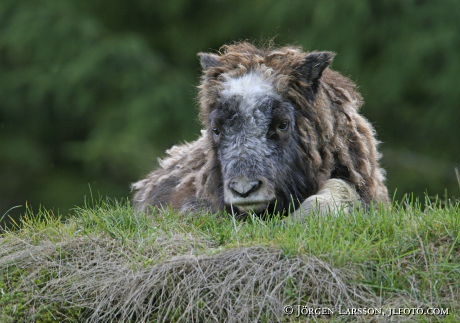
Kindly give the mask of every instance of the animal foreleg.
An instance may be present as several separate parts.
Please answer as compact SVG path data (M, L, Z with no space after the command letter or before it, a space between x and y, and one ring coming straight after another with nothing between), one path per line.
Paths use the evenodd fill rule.
M296 210L290 215L293 217L300 217L305 216L314 212L322 215L329 214L336 214L340 212L350 212L355 205L359 203L360 198L355 188L344 180L336 179L329 179L320 190L317 194L311 196L304 200L297 210Z

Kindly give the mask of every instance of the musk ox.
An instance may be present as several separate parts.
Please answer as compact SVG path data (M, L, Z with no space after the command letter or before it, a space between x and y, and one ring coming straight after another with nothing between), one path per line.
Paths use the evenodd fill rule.
M346 208L356 203L387 202L388 196L383 169L379 165L379 154L373 126L358 112L363 100L354 82L328 67L336 54L324 51L304 52L301 48L289 46L280 48L259 48L246 42L223 46L218 53L198 53L203 71L199 88L200 119L204 128L196 141L168 149L166 158L160 161L160 167L145 178L133 184L135 207L140 211L145 211L151 206L170 206L185 212L204 209L212 211L230 210L239 214L271 212L286 213L295 209L297 214L306 213L315 208L324 213Z

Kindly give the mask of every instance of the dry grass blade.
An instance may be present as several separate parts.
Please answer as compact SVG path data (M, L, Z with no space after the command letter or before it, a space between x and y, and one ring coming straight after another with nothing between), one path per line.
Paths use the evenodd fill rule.
M459 168L455 168L455 171L457 182L460 190L460 173L458 169Z

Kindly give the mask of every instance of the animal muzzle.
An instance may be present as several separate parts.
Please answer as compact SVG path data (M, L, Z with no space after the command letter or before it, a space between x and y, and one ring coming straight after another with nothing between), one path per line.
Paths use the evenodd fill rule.
M241 176L230 179L226 182L224 192L225 203L235 207L244 212L252 211L255 212L260 212L266 209L269 204L275 199L275 195L271 186L267 182L266 178L250 178L245 176Z

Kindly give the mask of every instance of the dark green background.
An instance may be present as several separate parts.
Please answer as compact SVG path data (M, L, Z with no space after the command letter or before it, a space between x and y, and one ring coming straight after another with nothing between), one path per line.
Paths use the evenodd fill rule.
M196 53L200 51L215 51L224 43L247 40L265 43L273 38L278 45L290 44L301 45L306 49L331 50L338 53L333 67L357 82L367 102L361 112L372 121L382 141L383 165L388 171L388 186L398 197L409 191L421 196L427 191L429 195L460 194L454 170L460 163L460 1L384 1L321 1L171 0L165 1L79 0L0 0L0 217L23 212L26 201L36 208L40 205L66 213L69 208L83 203L85 196L96 195L115 197L129 196L129 185L152 169L168 146L198 137L200 127L197 117L196 89L200 71ZM7 211L18 204L23 207Z

